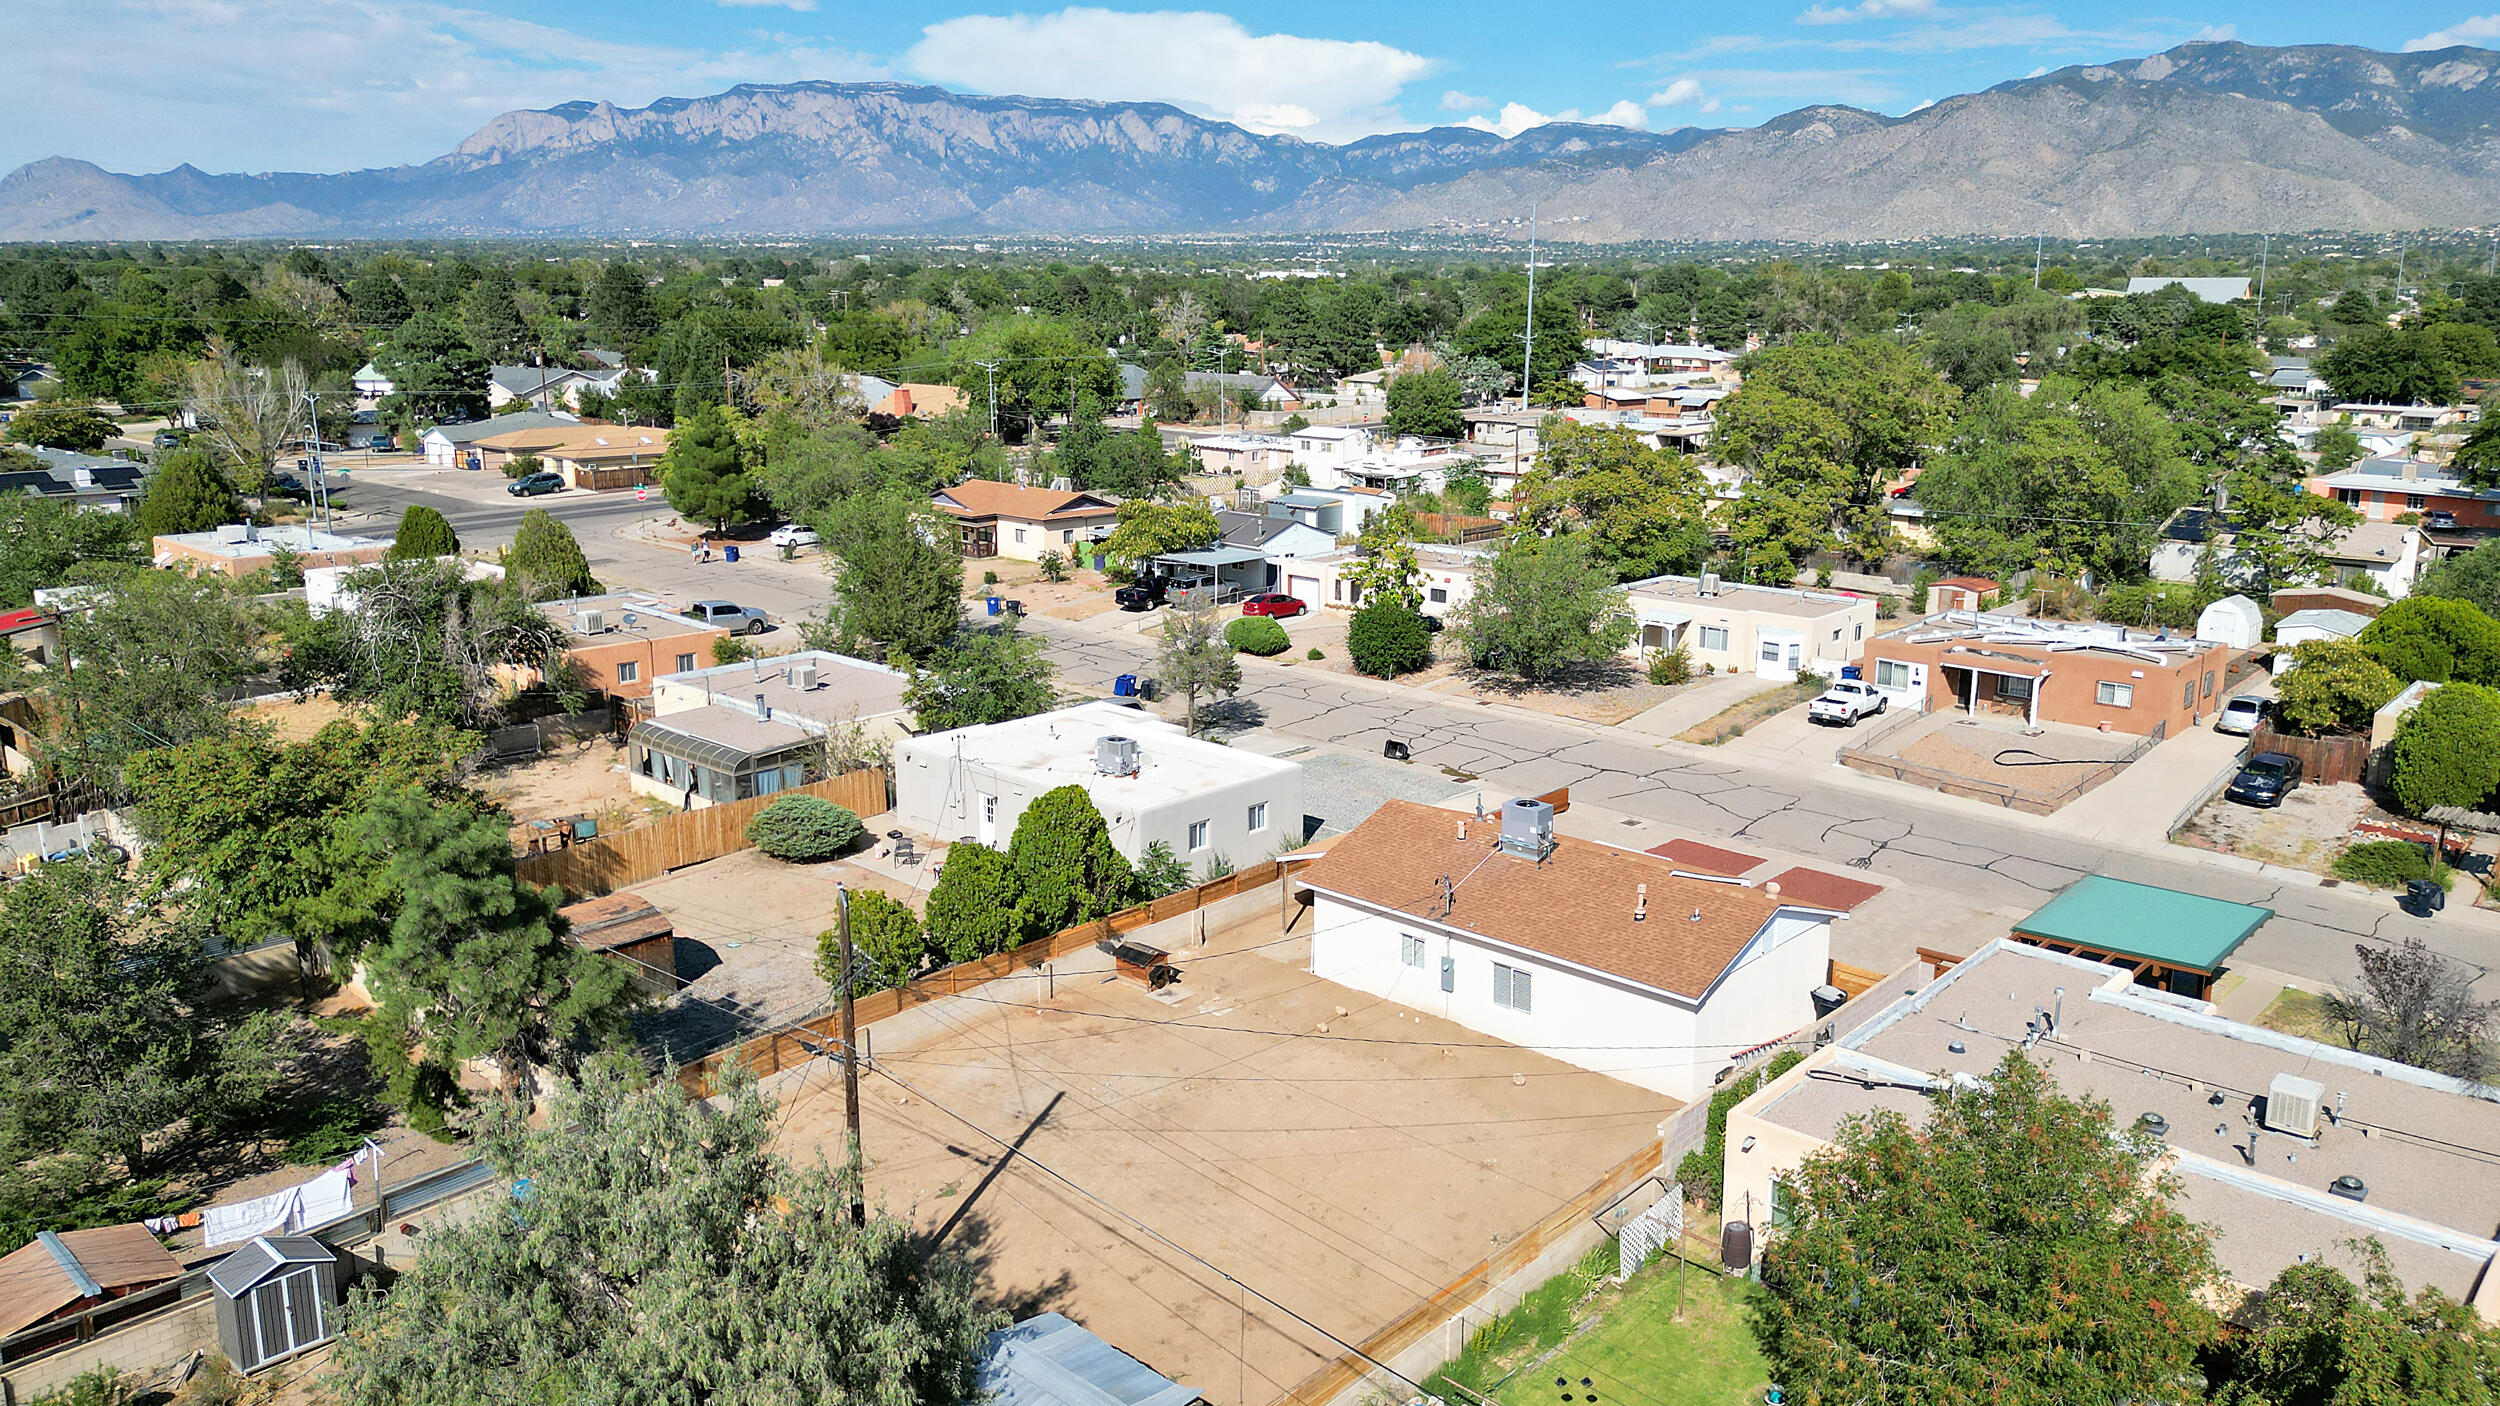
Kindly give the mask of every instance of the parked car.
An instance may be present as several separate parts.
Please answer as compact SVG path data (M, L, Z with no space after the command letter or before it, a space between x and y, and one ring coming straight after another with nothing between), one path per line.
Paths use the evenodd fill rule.
M1115 602L1123 611L1149 611L1165 602L1168 586L1167 577L1143 577L1129 585L1117 588L1114 594Z
M157 449L167 449L179 447L182 443L182 438L178 435L169 431L163 431L156 434L153 439L153 447Z
M2264 700L2251 695L2238 695L2227 700L2217 717L2214 726L2217 732L2242 736L2251 735L2264 716L2265 709Z
M767 541L773 547L783 549L814 546L819 545L819 534L813 530L797 524L786 524L773 530L768 536Z
M721 600L696 601L683 612L690 617L702 622L727 629L734 634L761 634L772 628L766 614L762 610Z
M566 484L562 474L552 471L539 471L524 476L512 482L506 491L513 496L534 496L565 491Z
M311 494L303 479L296 474L285 471L277 471L270 474L266 482L268 494L300 501L310 501Z
M2444 530L2454 530L2460 525L2454 512L2449 510L2431 510L2424 514L2422 520L2424 526Z
M1833 683L1829 689L1810 703L1808 715L1811 722L1855 726L1863 718L1882 714L1888 708L1888 699L1872 685L1862 680L1844 678Z
M2286 753L2269 752L2256 755L2249 760L2227 788L2226 796L2233 801L2260 807L2276 807L2299 786L2304 769L2298 758Z
M1241 612L1243 616L1267 616L1280 619L1298 616L1307 610L1305 603L1295 596L1281 593L1263 593L1249 598L1242 603Z

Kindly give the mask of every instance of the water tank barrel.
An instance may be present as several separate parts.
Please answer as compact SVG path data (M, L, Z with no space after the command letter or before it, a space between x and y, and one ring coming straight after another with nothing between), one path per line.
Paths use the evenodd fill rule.
M1753 1236L1750 1224L1741 1220L1725 1222L1722 1233L1721 1255L1723 1267L1732 1270L1740 1270L1750 1267L1753 1257Z

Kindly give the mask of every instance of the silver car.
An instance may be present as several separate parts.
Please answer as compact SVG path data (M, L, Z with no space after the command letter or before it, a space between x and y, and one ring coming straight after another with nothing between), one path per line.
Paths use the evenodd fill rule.
M2251 735L2263 718L2265 709L2264 700L2250 695L2240 695L2228 699L2217 716L2214 726L2218 732L2244 736Z
M772 628L764 611L721 600L693 602L684 613L699 621L726 629L733 634L755 635L764 633Z

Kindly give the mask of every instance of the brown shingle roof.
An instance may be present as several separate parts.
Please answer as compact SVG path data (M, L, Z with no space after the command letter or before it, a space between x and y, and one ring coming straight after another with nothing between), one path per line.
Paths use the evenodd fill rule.
M136 1223L63 1232L58 1238L87 1274L110 1294L180 1278L183 1267L143 1226ZM30 1243L0 1259L0 1337L42 1321L85 1299L52 1254L41 1243Z
M1543 864L1495 851L1499 822L1394 799L1333 845L1304 875L1311 887L1689 997L1701 997L1781 906L1758 889L1675 876L1673 864L1657 857L1590 841L1563 838ZM1446 918L1437 916L1439 880L1445 875L1457 885L1455 904ZM1647 884L1647 919L1634 922L1637 887Z
M1679 837L1649 849L1647 853L1669 860L1679 869L1734 877L1743 875L1762 864L1761 858Z
M1114 512L1113 504L1089 494L1030 488L1008 483L976 479L938 491L934 501L939 510L964 518L1005 517L1038 523L1068 516L1100 516Z

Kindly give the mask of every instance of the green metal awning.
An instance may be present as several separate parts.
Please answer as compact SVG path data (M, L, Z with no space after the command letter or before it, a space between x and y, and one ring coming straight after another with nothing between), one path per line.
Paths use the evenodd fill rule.
M2164 967L2212 974L2252 932L2274 915L2271 909L2095 875L2078 880L2012 928L2015 935L2153 963Z

